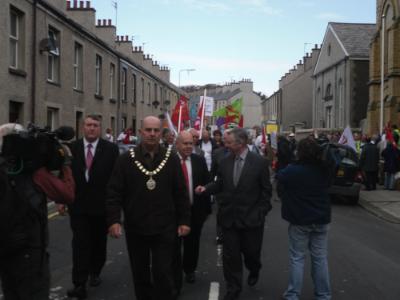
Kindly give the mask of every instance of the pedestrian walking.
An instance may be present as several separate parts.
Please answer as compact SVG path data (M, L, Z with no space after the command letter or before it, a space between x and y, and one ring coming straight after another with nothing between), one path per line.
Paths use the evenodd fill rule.
M177 261L175 269L177 290L180 291L182 284L182 269L185 275L185 281L188 283L194 283L196 280L196 271L198 263L200 246L200 239L203 225L211 211L210 197L205 195L197 195L194 191L194 187L207 184L210 180L210 177L204 157L192 153L193 147L193 137L188 131L182 131L178 136L176 143L177 152L180 159L182 168L191 205L191 219L190 226L191 230L189 234L182 238L178 238Z
M138 146L123 154L118 158L108 186L107 213L109 233L112 237L117 238L121 236L121 211L124 211L124 227L135 289L136 299L141 300L155 299L160 300L173 300L176 296L172 263L175 252L177 236L186 236L190 231L190 203L179 158L170 148L166 149L160 145L161 123L157 117L149 116L144 119L140 130L141 142Z
M290 269L288 286L282 297L287 300L299 300L303 283L304 266L306 254L309 250L311 257L311 273L314 285L314 299L321 300L331 299L331 291L329 277L327 252L328 234L328 225L331 220L330 198L328 192L330 181L327 171L321 162L321 150L318 144L313 140L307 138L300 141L297 148L298 161L277 172L277 178L283 188L282 198L282 218L289 222L288 232L289 236L289 247Z
M232 151L230 155L222 160L218 168L216 181L210 183L205 186L197 186L196 193L218 194L219 208L217 218L223 234L223 269L227 290L224 300L231 300L238 299L242 289L242 278L243 274L242 257L243 255L245 267L249 270L247 281L249 286L253 286L257 283L261 266L261 254L265 217L271 208L270 200L271 196L271 187L267 162L260 155L250 152L247 146L248 138L246 130L239 128L233 128L224 141L226 147Z
M70 219L70 223L73 235L72 242L72 280L74 287L67 291L67 296L82 299L87 298L87 291L86 286L88 279L90 286L94 287L101 284L100 275L106 260L107 236L107 229L105 213L106 186L108 182L115 162L119 154L118 146L101 138L101 127L100 118L95 115L88 115L83 122L83 138L78 140L72 144L71 148L73 157L72 164L72 169L76 187L75 202L68 207ZM64 208L59 206L60 211L63 212Z
M366 190L376 190L376 184L378 176L379 164L379 150L376 144L376 135L375 137L366 139L366 144L363 146L361 151L359 165L364 174L365 180L365 186Z

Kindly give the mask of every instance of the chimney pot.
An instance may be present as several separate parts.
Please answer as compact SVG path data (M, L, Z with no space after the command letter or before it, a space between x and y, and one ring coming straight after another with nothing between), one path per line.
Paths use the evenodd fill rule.
M139 46L139 52L142 52L142 48L143 47Z
M125 37L126 42L127 41L129 41L129 36L127 34Z
M111 19L108 19L108 26L111 26L112 24L112 23Z
M102 23L104 27L106 24L106 20L104 19L102 19Z
M119 35L116 36L117 40L118 42L119 40Z
M77 8L78 6L77 2L78 4L78 2L79 1L75 0L73 2L73 7L71 8Z
M134 52L137 52L137 47L135 45L134 49Z
M67 1L67 9L68 11L71 7L71 2L69 1Z
M101 26L101 20L99 18L97 21L97 26Z
M86 1L86 8L89 9L91 8L91 2L90 1Z
M84 1L79 1L79 8L82 9L84 8Z

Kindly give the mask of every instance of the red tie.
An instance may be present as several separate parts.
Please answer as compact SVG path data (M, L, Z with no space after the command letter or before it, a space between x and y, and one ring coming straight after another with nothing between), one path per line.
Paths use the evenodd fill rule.
M186 160L182 159L181 162L182 169L185 179L185 183L189 194L189 181L188 172L186 164Z
M91 148L92 150L92 144L88 144L87 147L86 162L86 166L87 170L91 170L90 169L92 165L93 159L93 154Z

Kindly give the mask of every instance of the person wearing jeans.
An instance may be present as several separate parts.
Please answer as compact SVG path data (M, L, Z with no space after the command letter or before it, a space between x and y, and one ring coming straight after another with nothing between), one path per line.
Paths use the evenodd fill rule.
M288 232L289 240L289 251L290 271L288 287L283 295L283 299L290 300L296 300L300 298L303 281L305 258L309 251L311 258L311 273L314 285L314 295L316 300L331 300L331 292L328 265L328 255L327 251L329 224L331 220L331 210L328 190L331 180L321 158L321 148L316 142L310 139L305 139L300 141L297 147L298 162L291 164L278 172L277 178L282 187L282 218L289 222Z

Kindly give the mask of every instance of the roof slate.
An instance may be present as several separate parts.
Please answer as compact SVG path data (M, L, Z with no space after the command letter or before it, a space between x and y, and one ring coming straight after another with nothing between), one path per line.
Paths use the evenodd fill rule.
M335 23L331 22L330 24L333 30L337 35L339 39L342 43L347 52L350 57L365 58L369 58L370 44L371 40L373 36L376 31L376 24L366 24L344 23Z

